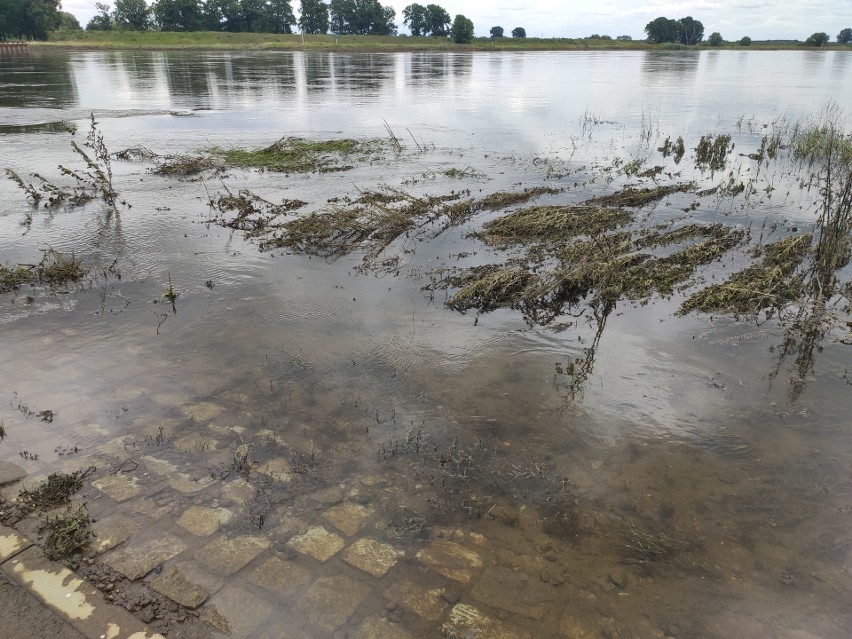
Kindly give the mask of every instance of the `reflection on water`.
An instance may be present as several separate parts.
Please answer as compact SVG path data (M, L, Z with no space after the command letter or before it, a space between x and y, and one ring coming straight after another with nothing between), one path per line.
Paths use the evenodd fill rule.
M552 200L574 202L614 190L621 179L611 157L639 147L643 107L652 104L661 139L646 144L650 166L668 161L653 151L666 136L694 138L757 111L768 121L781 109L804 116L838 90L839 51L815 73L803 56L778 53L798 76L784 79L784 104L777 101L779 77L763 78L779 59L766 52L536 54L411 54L74 52L32 55L1 71L4 79L22 73L33 86L0 107L16 128L0 129L0 138L23 174L69 161L55 134L29 125L82 118L95 107L112 150L140 143L160 150L267 144L289 133L383 136L382 117L441 147L380 155L348 172L302 176L228 170L223 176L183 179L152 175L145 163L114 162L115 181L130 207L111 214L96 204L78 210L32 210L11 181L0 184L0 240L4 261L29 263L45 245L83 257L95 276L83 289L28 289L0 296L0 377L5 394L0 459L23 465L32 483L51 472L98 467L81 499L104 527L93 560L118 575L166 590L155 569L177 572L202 593L200 630L246 637L585 637L845 637L852 621L849 514L847 346L820 333L838 295L832 275L840 264L817 258L808 286L812 294L789 332L728 318L674 317L680 298L652 300L649 305L603 304L579 317L560 317L562 331L527 325L513 308L477 315L456 314L420 288L438 265L477 266L493 262L495 251L465 236L474 225L399 239L397 273L361 272L358 252L330 261L278 250L262 254L239 233L211 224L206 201L227 188L248 188L273 201L304 198L307 212L328 210L330 197L356 197L382 184L424 196L471 188L473 197L533 184L566 188ZM819 216L776 199L742 209L684 196L641 209L648 225L724 219L731 224L788 225L810 226ZM67 79L65 103L32 79L57 67ZM154 536L170 546L152 566L132 560ZM690 148L681 164L666 166L684 180L717 180L695 169ZM736 258L701 272L709 282L740 268ZM761 131L740 133L736 149L751 152L760 146ZM51 424L32 420L19 406L55 412ZM468 182L443 173L473 167L486 177ZM788 385L784 365L792 357L795 380ZM167 614L156 627L178 633ZM568 150L583 135L589 147Z

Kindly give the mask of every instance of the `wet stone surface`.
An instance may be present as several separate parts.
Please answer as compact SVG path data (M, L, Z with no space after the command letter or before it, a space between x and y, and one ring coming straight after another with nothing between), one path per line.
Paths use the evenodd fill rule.
M191 609L196 609L209 597L209 593L201 587L193 582L176 567L172 567L150 581L149 586L153 589L185 607Z
M290 539L288 545L301 553L312 557L318 561L323 562L327 561L343 548L345 543L341 537L335 534L330 532L321 526L313 526L307 530L304 534L298 535Z
M147 530L128 540L123 546L108 552L103 557L103 561L112 568L131 580L135 580L147 574L167 560L183 552L188 547L181 539L171 534L153 530Z

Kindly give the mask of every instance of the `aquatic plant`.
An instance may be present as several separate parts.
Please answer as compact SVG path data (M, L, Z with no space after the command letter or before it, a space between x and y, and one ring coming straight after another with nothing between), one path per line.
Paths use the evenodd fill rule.
M76 183L75 187L57 185L38 173L34 173L30 176L37 181L37 185L25 180L11 168L6 168L6 175L20 187L35 205L39 205L45 197L44 208L52 208L62 205L81 206L98 197L114 209L118 199L118 194L113 185L112 178L111 157L93 112L90 115L90 128L82 147L72 140L71 147L82 160L86 167L79 169L70 168L59 164L59 169L62 175L73 178Z

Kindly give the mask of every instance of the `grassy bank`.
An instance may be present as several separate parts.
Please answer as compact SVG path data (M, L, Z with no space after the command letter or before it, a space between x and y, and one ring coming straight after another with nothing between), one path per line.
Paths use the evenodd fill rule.
M459 45L447 39L439 38L399 36L394 37L378 36L288 35L253 33L191 32L119 32L59 31L51 33L48 42L33 42L32 45L109 49L177 49L306 50L389 51L406 51L535 50L692 50L710 48L707 44L691 47L669 43L657 45L638 40L624 41L596 39L544 38L500 38L493 41L489 38L477 38L471 44ZM801 44L769 42L754 42L749 48L733 44L713 48L754 49L799 49ZM834 45L829 48L852 50L848 45Z

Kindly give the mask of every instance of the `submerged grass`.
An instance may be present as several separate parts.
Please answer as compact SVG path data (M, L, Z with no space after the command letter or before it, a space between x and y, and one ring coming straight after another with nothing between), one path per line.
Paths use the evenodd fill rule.
M261 242L263 248L289 248L305 253L327 257L337 257L355 251L364 251L367 263L373 262L395 240L411 232L416 232L421 236L434 236L449 228L463 223L480 211L500 209L548 194L559 193L559 189L541 187L517 192L500 191L478 199L468 197L469 191L456 191L443 195L418 197L400 190L392 189L365 192L355 200L335 201L331 211L313 213L282 225Z
M695 186L693 182L671 185L662 185L646 188L627 186L612 195L597 197L586 201L586 204L595 204L608 207L640 207L660 200L674 193L691 191Z
M342 139L317 141L294 137L284 137L268 147L253 150L212 148L214 155L222 158L228 166L246 168L256 168L264 170L287 173L331 172L351 169L352 165L339 163L340 159L356 154L363 156L370 154L379 147L379 141L361 141L353 139Z
M729 313L735 315L755 315L763 311L771 311L800 297L804 290L805 282L803 273L796 274L797 270L811 251L812 234L794 235L764 247L762 261L732 275L726 282L709 286L693 294L682 305L677 314L684 315L692 311L711 313Z
M481 231L473 235L491 244L503 244L520 243L533 240L557 242L583 235L591 235L622 226L631 221L632 215L628 212L618 209L581 205L575 206L564 205L560 206L537 206L518 210L484 224Z

